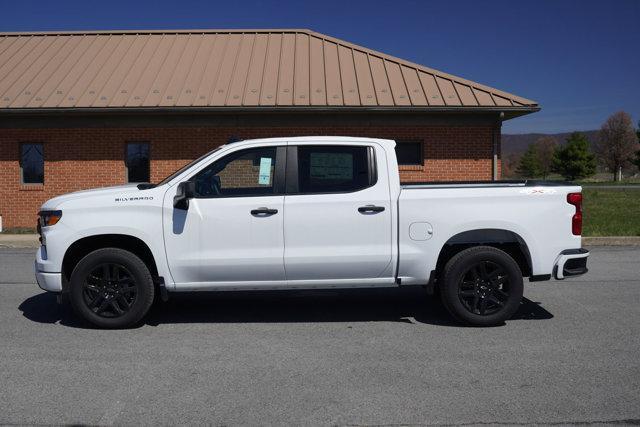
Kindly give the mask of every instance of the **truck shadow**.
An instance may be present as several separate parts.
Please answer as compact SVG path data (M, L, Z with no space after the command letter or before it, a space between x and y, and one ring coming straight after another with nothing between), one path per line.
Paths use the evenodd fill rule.
M172 294L168 302L155 304L146 319L145 324L153 326L174 323L276 323L327 322L358 322L387 321L461 327L448 314L437 297L429 297L421 287L395 289L322 290L308 291L231 292ZM69 327L88 328L92 327L77 317L69 305L57 305L54 294L42 293L24 300L19 307L26 319L41 323L58 323ZM533 320L550 319L554 316L537 302L523 298L519 310L511 320Z

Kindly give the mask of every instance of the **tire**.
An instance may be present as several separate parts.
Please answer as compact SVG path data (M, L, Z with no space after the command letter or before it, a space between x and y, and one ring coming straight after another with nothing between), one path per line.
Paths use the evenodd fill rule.
M518 310L523 294L523 282L522 273L518 265L511 256L501 250L487 246L477 246L461 251L448 261L443 272L443 280L441 284L441 299L444 305L454 318L463 323L475 326L492 326L502 324L511 317Z
M114 248L102 248L94 251L85 256L75 267L71 276L70 291L69 295L71 304L75 312L90 323L101 328L124 328L133 326L142 320L149 310L154 300L155 291L152 277L147 267L141 259L132 253L122 249Z

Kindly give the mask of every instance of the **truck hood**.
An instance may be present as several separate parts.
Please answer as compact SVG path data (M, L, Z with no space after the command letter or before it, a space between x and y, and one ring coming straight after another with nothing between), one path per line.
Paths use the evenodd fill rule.
M49 210L58 209L64 203L80 199L84 199L114 195L130 196L133 193L138 193L142 191L137 188L137 184L128 184L123 185L84 190L78 191L61 195L48 200L42 206L42 210Z

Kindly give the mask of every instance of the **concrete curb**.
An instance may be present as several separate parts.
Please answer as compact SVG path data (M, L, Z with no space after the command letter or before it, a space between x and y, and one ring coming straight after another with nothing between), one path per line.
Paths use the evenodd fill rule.
M0 234L0 248L4 247L7 248L36 248L39 246L38 235L36 234Z
M583 237L582 242L584 246L640 246L640 236L609 236L605 237Z
M609 236L605 237L583 237L582 241L584 246L640 246L640 236ZM39 245L38 236L35 234L0 234L0 247L17 248L37 248Z

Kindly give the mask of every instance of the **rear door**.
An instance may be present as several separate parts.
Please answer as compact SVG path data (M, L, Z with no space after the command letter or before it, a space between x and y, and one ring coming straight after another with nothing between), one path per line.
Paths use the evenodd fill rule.
M392 250L392 221L388 175L377 173L377 164L386 164L384 150L379 145L301 144L287 147L287 160L284 229L284 263L288 284L349 285L361 284L368 285L393 283Z

